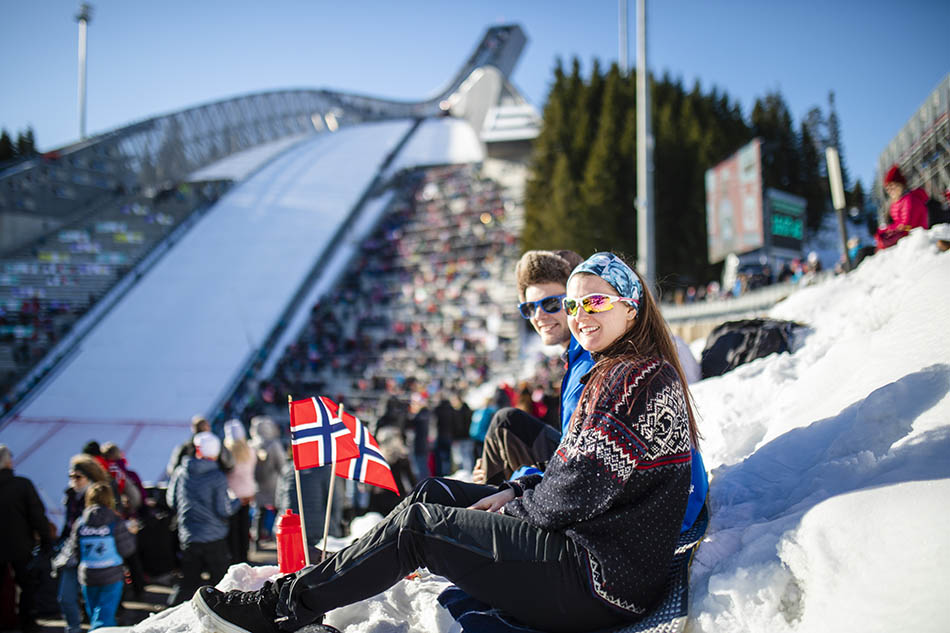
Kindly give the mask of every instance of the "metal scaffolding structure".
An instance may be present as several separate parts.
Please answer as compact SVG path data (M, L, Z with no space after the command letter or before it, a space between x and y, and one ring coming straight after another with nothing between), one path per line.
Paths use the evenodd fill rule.
M0 215L17 216L31 222L41 219L51 226L65 222L85 209L126 192L148 192L174 186L196 170L239 151L290 136L332 131L341 126L368 121L435 116L443 113L444 104L479 66L494 66L506 77L510 76L527 40L519 25L491 26L457 73L439 93L422 101L406 102L327 90L286 90L243 95L144 120L29 159L0 172Z
M892 165L897 164L907 179L910 187L924 187L931 196L945 204L944 196L950 189L950 75L947 75L882 152L878 160L878 175L875 184L875 196L882 196L880 179Z

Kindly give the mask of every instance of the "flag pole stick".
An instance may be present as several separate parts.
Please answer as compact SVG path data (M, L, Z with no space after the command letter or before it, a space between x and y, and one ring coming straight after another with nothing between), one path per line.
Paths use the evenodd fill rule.
M304 517L304 508L302 500L302 495L300 475L294 461L294 469L298 507L300 518L301 531L303 542L303 546L305 561L305 565L310 566L309 548ZM288 393L288 411L292 417L292 397Z
M321 563L325 560L326 555L328 534L334 490L334 485L336 477L335 473L336 457L336 453L334 450L331 457L333 458L330 474L330 482L326 507L324 532L323 535L323 543L321 557ZM338 406L337 416L342 423L343 418L344 406L342 402Z

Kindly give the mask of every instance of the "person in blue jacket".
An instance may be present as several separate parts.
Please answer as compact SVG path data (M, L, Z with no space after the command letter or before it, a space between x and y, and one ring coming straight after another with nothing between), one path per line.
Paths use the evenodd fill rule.
M555 251L532 250L524 253L517 264L515 273L520 303L518 307L521 316L529 321L544 345L561 347L566 369L561 386L560 405L561 430L553 428L542 420L519 408L505 407L495 412L485 437L482 454L473 471L474 483L499 484L508 479L523 466L541 471L555 451L582 391L581 377L594 366L590 354L578 345L568 329L567 318L561 304L570 272L583 260L579 254L567 250Z
M220 469L217 460L221 452L221 440L210 431L196 433L193 440L196 453L192 456L185 456L172 474L166 493L167 504L177 512L179 540L182 552L182 582L168 600L172 606L190 599L201 583L201 572L208 571L212 584L219 582L226 572L230 562L230 555L227 541L230 517L240 508L240 499L229 495L226 475Z
M366 534L322 562L267 582L258 591L220 591L208 585L199 589L190 602L202 629L222 633L280 633L319 623L328 611L380 594L421 566L451 581L475 599L502 610L523 625L552 633L570 633L606 629L642 619L664 595L690 488L690 450L699 434L687 384L674 345L657 305L640 277L625 262L610 253L598 253L575 268L567 284L563 304L573 336L597 361L583 379L586 383L558 449L549 461L544 476L530 475L498 486L482 485L447 478L426 480Z

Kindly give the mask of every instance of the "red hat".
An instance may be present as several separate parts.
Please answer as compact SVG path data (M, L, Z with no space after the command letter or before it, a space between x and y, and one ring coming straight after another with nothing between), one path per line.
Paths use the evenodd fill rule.
M888 171L885 177L884 182L885 185L892 183L898 183L905 186L907 185L907 181L901 172L897 164L894 164Z

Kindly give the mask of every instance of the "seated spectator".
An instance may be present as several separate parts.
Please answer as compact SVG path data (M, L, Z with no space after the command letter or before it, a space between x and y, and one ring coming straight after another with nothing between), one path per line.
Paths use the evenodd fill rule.
M875 237L878 251L892 246L907 234L912 229L918 227L929 228L927 203L929 196L923 188L908 190L907 181L896 164L889 169L884 180L884 187L891 204L889 208L890 223L879 227Z

